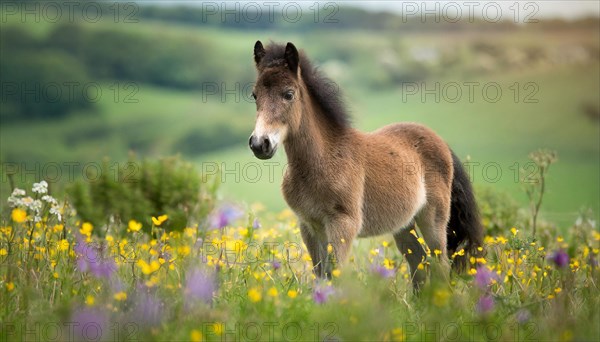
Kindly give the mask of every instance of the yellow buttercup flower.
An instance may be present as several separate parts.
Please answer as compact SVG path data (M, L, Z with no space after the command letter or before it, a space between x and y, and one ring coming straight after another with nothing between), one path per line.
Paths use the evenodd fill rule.
M3 249L0 249L0 256L4 256L8 254L8 252L5 248L1 248Z
M191 253L191 249L190 246L186 245L185 245L177 248L177 253L180 257L184 257L190 254Z
M90 223L86 222L82 224L80 231L81 234L89 237L90 236L93 229L93 225Z
M157 217L152 217L152 221L155 226L159 226L163 223L168 219L168 215L164 214L166 215L161 215Z
M140 259L137 263L138 267L140 267L142 271L143 274L147 275L152 273L156 271L160 268L160 264L158 261L154 260L149 263L145 262L144 260Z
M69 244L68 240L64 239L63 239L59 241L58 246L58 250L61 251L65 251L69 249Z
M214 323L212 326L213 330L215 334L221 336L224 331L224 324L222 323Z
M127 299L127 294L124 292L122 291L114 294L114 299L118 301L123 301Z
M138 231L142 228L142 224L134 220L130 220L128 224L129 231L130 230L134 232L136 232Z
M12 210L11 215L12 220L17 223L22 223L26 221L27 217L27 213L23 210L19 208L16 208Z
M248 296L251 302L259 302L262 298L261 292L256 289L257 288L253 288L248 291Z
M271 297L276 297L278 296L278 292L276 288L274 287L272 287L268 290L267 295Z
M91 295L88 295L86 298L86 302L85 300L86 305L91 306L93 306L95 302L95 298Z
M289 290L287 294L288 296L288 297L292 298L292 299L297 297L297 293L298 294L296 290Z
M190 340L193 342L201 342L202 340L202 333L198 330L192 330L190 336Z
M332 275L335 277L339 277L341 273L342 272L338 269L336 269L332 271Z

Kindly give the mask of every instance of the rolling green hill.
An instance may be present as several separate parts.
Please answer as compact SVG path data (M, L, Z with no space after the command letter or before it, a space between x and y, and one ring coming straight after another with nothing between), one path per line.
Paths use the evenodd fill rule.
M124 162L131 151L145 158L178 153L199 163L199 170L212 171L215 165L232 171L224 178L223 195L237 201L264 202L268 207L279 209L285 206L278 189L285 159L281 152L275 161L281 164L269 180L265 163L253 158L246 146L254 121L254 104L247 98L254 72L251 56L254 40L294 41L340 86L358 129L370 130L399 121L421 122L436 130L462 158L470 157L475 166L474 180L476 184L506 191L524 204L525 199L515 178L516 164L524 166L529 152L539 148L557 149L560 161L551 169L545 215L560 222L571 222L582 207L591 207L597 215L599 211L599 129L597 118L586 114L586 107L597 111L599 90L598 33L579 28L548 31L517 29L505 32L449 32L445 34L362 30L318 30L306 31L227 30L146 19L134 25L116 26L108 22L82 25L77 29L91 37L136 35L151 43L155 40L166 73L183 72L163 78L184 86L179 88L159 84L162 76L141 80L102 78L88 61L89 76L103 92L93 108L78 109L59 118L4 122L1 126L0 160L4 163L53 163L97 161L105 157ZM174 39L191 52L190 56L202 56L190 71L213 81L194 82L185 77L187 69L169 67L168 39ZM26 25L8 22L31 32L38 39L49 37L60 25ZM128 67L132 76L140 70L116 58L117 67ZM416 57L433 53L438 55L434 61L420 61ZM494 97L495 87L501 88L502 95L497 102L485 97ZM254 182L257 165L263 167L261 180ZM467 82L476 82L471 102ZM437 86L440 101L426 91ZM8 187L3 176L2 197L6 198ZM486 85L493 85L488 95L482 92ZM55 46L68 52L70 44ZM456 102L457 88L462 92ZM242 172L237 180L233 173Z

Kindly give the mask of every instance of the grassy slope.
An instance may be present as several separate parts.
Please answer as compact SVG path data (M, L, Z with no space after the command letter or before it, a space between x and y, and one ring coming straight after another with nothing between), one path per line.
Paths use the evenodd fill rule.
M598 125L581 114L580 106L585 101L594 101L599 86L596 77L599 68L572 67L567 69L522 73L481 80L481 84L489 82L498 82L506 93L498 103L487 103L478 92L475 103L469 103L465 100L454 104L442 101L438 104L429 98L424 104L418 96L409 97L405 104L398 90L365 95L351 92L346 94L357 126L365 130L372 130L383 125L399 121L412 121L424 123L434 129L445 138L461 157L470 156L472 162L479 162L481 166L475 169L475 182L506 190L523 203L525 199L519 184L514 181L514 170L510 168L516 161L523 165L529 152L540 147L556 149L559 154L560 162L552 167L548 186L549 191L545 207L547 217L564 222L570 222L582 206L590 206L598 213L600 186L598 178L599 151L598 142ZM243 176L238 183L233 176L228 174L223 177L225 192L229 196L247 201L259 201L274 209L280 209L285 205L279 192L280 179L276 178L272 183L268 178L269 167L253 157L243 143L242 147L206 155L198 160L204 162L225 163L228 170L234 169L237 161ZM514 103L509 86L514 83L536 82L540 87L536 104ZM501 166L502 174L497 183L486 182L482 175L484 164L494 161ZM255 165L262 165L263 178L257 183L244 181L244 169L247 181L255 177ZM274 161L283 165L285 161L280 150L278 158ZM279 166L276 174L281 175L283 166ZM253 112L252 106L248 105L247 111ZM490 168L490 178L494 176Z
M403 103L400 88L367 92L349 78L355 70L349 70L343 82L347 101L359 128L369 130L398 121L412 121L421 122L433 128L446 139L461 157L469 156L482 165L492 161L500 164L503 174L498 183L488 185L507 190L524 204L525 200L510 168L515 162L524 163L529 152L542 146L558 150L561 161L551 170L548 200L545 207L548 215L569 222L581 206L592 206L598 214L600 186L597 175L599 170L598 125L582 116L579 109L584 102L597 103L598 66L591 69L571 67L556 70L548 68L530 72L526 70L478 80L483 83L494 82L500 83L505 96L497 103L486 103L482 99L479 86L475 102L435 103L429 98L423 104L418 96L409 97L409 101ZM246 136L252 129L254 104L211 96L205 103L200 92L185 92L163 89L139 84L138 103L128 104L113 102L108 83L103 83L105 94L99 104L98 112L53 122L31 122L24 126L0 126L2 160L78 161L97 160L107 155L120 161L132 150L148 155L169 154L183 136L190 134L231 134L222 128L227 127L237 133L230 145L238 148L217 150L199 157L197 161L225 162L227 169L234 169L236 161L241 163L239 169L248 173L237 182L233 174L224 178L225 196L246 201L260 201L276 210L285 206L279 191L280 177L285 159L280 154L275 178L270 180L265 166L260 182L253 184L255 165L263 165L246 150ZM443 39L429 35L400 36L392 34L361 32L328 32L287 35L260 31L227 31L145 21L126 28L136 30L149 30L210 37L223 56L224 64L239 63L244 55L249 55L248 43L257 38L276 41L291 40L310 51L317 61L323 61L326 47L339 46L340 35L349 34L360 37L360 49L378 50L394 44L455 46L476 39L477 34L451 34ZM546 45L558 46L567 40L584 39L582 35L546 34L531 32L517 35L498 35L503 44L526 45L543 38ZM509 86L515 82L535 82L540 85L537 104L514 103ZM463 83L463 75L428 82L430 88L434 81ZM43 35L52 27L31 25L38 35ZM475 183L484 183L480 167L475 174Z

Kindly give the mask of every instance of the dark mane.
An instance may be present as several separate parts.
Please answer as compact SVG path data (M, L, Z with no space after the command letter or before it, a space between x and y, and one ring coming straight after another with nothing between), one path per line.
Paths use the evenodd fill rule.
M302 78L312 98L320 108L327 121L335 128L344 129L350 127L351 121L344 104L342 100L342 96L338 85L334 82L326 77L317 68L313 66L302 50L300 53L300 64ZM286 64L284 56L285 50L285 46L280 44L272 43L266 47L266 55L261 59L259 67L262 68L279 66L283 66Z

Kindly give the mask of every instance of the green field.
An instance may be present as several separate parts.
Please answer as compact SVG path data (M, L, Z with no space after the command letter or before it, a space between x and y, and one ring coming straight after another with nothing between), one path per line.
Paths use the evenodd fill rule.
M490 82L497 82L506 94L498 103L487 102L479 93L474 95L480 99L471 104L466 98L456 103L427 101L423 103L419 95L407 96L407 101L403 102L400 89L395 89L367 95L359 91L346 93L347 101L357 127L369 131L384 125L402 121L420 122L436 130L462 158L470 156L473 167L475 183L507 192L524 204L526 199L520 183L515 180L515 163L526 165L528 153L542 147L558 151L560 161L552 166L548 187L549 191L545 205L545 215L566 224L575 219L580 208L589 207L598 212L600 185L598 177L599 167L599 126L581 113L581 103L593 100L599 87L598 80L595 76L599 71L596 65L591 70L587 67L506 75L479 81L482 86ZM285 204L279 192L279 185L286 159L280 155L270 162L277 162L277 167L254 158L243 140L239 142L241 146L200 156L199 162L222 164L227 170L223 176L225 193L231 198L261 202L276 210L283 208ZM534 97L540 102L528 104L515 103L509 89L515 82L522 84L533 82L539 85L539 93ZM276 169L274 182L269 182L270 167ZM231 171L237 169L242 175L238 183ZM262 177L254 184L258 164ZM253 106L247 105L247 112L253 112ZM253 130L250 125L248 134Z
M562 62L542 61L533 65L483 66L471 49L490 49L500 51L547 49L555 54L569 44L597 47L598 33L579 29L550 31L526 30L516 32L456 32L441 36L434 33L414 33L399 35L394 32L352 31L268 32L257 30L223 30L190 26L145 19L136 25L125 27L115 26L108 22L81 26L90 32L110 31L181 39L192 44L205 44L216 58L200 61L198 65L223 72L223 80L203 84L202 88L185 90L158 86L136 81L101 79L97 81L103 93L95 108L80 110L58 119L3 123L0 129L2 143L0 149L1 161L12 163L92 162L107 157L115 161L124 161L131 152L143 157L164 156L179 153L212 171L215 163L227 170L240 170L248 174L224 177L223 196L235 200L261 202L277 211L285 207L278 189L285 159L281 154L276 161L281 164L274 179L269 179L264 162L254 159L246 147L253 126L254 106L248 99L248 87L254 76L251 48L255 39L296 42L341 88L356 126L367 131L398 121L420 122L436 130L463 159L469 157L474 166L473 180L476 184L507 192L522 204L527 203L516 177L517 167L525 165L528 153L542 147L558 151L559 162L551 168L547 196L543 209L545 217L563 224L570 224L582 209L591 207L597 218L600 202L599 129L598 120L583 115L585 106L597 106L600 87L597 75L600 71L598 60L593 56L588 61ZM436 46L451 60L436 64L400 65L388 70L374 50L384 55L393 51L406 60L413 50L427 49ZM8 22L17 27L23 27L38 37L48 36L55 25L24 25ZM491 84L500 87L502 95L496 103L486 98L482 88ZM413 69L424 68L426 77L411 82ZM206 90L205 85L234 93L217 94ZM437 83L439 103L433 94L422 96L426 89L435 89ZM415 94L407 94L407 83L418 87ZM254 181L257 165L262 165L260 181ZM469 89L465 82L476 82L469 101ZM389 80L405 74L408 81ZM352 36L353 46L340 43ZM497 49L484 44L492 38ZM456 102L456 84L462 93ZM3 186L2 194L7 195L7 186Z
M109 15L98 22L31 22L13 14L6 21L1 7L0 55L2 82L0 117L0 340L222 341L226 340L529 341L598 341L599 321L600 115L600 21L596 18L575 21L543 20L536 24L488 23L484 21L422 25L419 20L403 22L392 14L340 7L340 25L315 24L307 15L300 23L238 23L201 20L200 7L161 6L140 2L140 20L134 24L115 23ZM295 43L340 87L355 127L368 132L396 122L418 122L433 128L470 167L485 232L481 255L470 257L465 272L435 273L440 251L429 251L419 267L433 272L418 296L413 292L410 270L389 235L355 241L349 262L333 265L332 279L316 279L296 218L283 199L279 188L287 160L283 148L269 161L256 160L247 145L254 125L255 104L248 98L255 73L251 50L256 40ZM555 150L559 159L550 169L536 234L519 168L534 172L527 156L538 149ZM32 86L76 81L103 91L94 103L79 103L85 92L68 101L31 100ZM117 4L101 3L107 11ZM123 11L131 3L117 3ZM136 163L131 175L128 161ZM94 171L115 172L98 176ZM25 85L14 94L14 85Z

